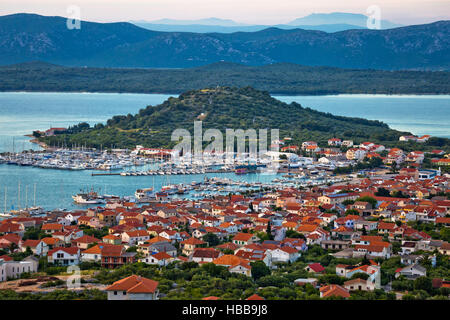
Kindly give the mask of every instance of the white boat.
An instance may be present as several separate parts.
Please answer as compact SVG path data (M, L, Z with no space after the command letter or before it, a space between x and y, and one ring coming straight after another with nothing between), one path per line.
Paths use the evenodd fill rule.
M140 189L136 190L135 194L136 202L147 202L155 199L155 195L154 190L153 188L143 188L145 189Z
M161 188L161 192L163 192L169 194L174 194L178 191L178 187L175 185L165 185L167 186L162 186Z
M92 192L86 193L81 193L71 197L73 198L73 199L75 203L82 204L98 204L105 203L103 202L105 201L98 197L98 196L96 192L90 191Z
M10 218L14 216L10 213L0 213L0 218Z
M30 215L40 215L45 213L45 212L42 207L34 206L35 207L31 207L27 209Z

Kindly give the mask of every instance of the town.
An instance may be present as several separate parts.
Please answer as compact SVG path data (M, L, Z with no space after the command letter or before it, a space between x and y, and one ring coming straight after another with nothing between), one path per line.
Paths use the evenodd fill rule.
M175 198L161 190L153 198L142 201L114 196L94 206L72 211L51 211L35 216L25 212L0 220L0 299L48 296L54 298L120 300L198 299L210 300L225 299L259 300L280 299L386 299L391 300L448 299L450 294L449 260L450 250L450 219L449 154L442 150L406 152L399 148L389 148L370 142L354 145L353 141L330 138L325 148L311 140L298 146L292 145L287 137L279 143L282 152L268 154L272 162L281 163L280 170L294 176L307 171L308 175L328 176L322 183L284 184L268 184L261 188L243 190L239 188L227 194L213 193L197 198ZM132 157L153 158L161 156L161 151L137 147ZM419 145L429 135L413 139ZM170 162L170 153L166 153L163 162ZM402 137L400 141L406 141L412 137ZM238 172L249 175L253 172Z

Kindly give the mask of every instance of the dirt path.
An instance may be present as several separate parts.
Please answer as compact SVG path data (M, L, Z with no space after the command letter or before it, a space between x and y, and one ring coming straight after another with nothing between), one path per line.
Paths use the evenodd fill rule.
M11 289L17 292L50 292L56 290L65 289L67 286L48 287L40 288L40 286L48 281L39 282L34 284L20 286L21 282L37 280L35 279L18 279L20 280L15 280L3 282L0 282L0 290ZM95 289L103 290L106 286L101 284L91 283L80 283L81 289ZM66 281L70 276L54 276L61 280ZM92 278L88 275L81 275L81 278L86 279ZM80 286L75 288L69 288L69 290L80 290Z

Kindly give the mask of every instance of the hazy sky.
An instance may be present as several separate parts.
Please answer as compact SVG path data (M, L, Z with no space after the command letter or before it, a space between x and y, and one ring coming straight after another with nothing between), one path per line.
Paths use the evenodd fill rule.
M425 23L438 20L450 20L450 0L0 0L0 15L22 12L35 13L46 15L68 16L67 9L70 5L80 6L82 20L107 22L105 21L154 20L163 18L182 19L195 19L213 17L232 19L238 22L268 24L284 23L311 13L349 12L366 14L366 9L372 5L378 5L381 9L381 18L403 24L410 24Z

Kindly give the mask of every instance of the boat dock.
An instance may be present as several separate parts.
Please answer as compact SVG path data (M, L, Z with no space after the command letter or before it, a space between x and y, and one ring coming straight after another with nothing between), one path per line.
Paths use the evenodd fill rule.
M217 169L207 168L205 169L199 169L177 170L161 170L135 171L126 171L118 173L118 172L112 173L114 172L100 173L92 173L91 176L118 176L116 175L125 176L141 176L164 175L190 175L210 173L231 173L235 171L231 169L225 169L221 168Z

